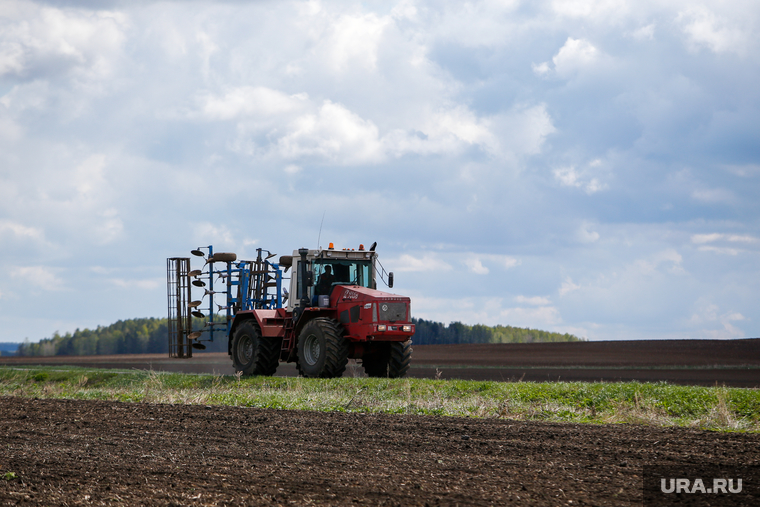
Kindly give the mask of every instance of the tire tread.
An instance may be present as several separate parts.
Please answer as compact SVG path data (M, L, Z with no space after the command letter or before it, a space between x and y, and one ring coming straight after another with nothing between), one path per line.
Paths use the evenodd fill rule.
M412 346L412 340L408 340L404 342L393 342L390 347L390 355L388 363L388 378L400 378L405 376L410 368L413 349Z
M247 376L253 375L270 376L274 375L279 364L280 340L261 336L261 331L257 322L253 321L249 321L242 324L236 331L233 339L232 350L233 367ZM254 341L253 359L250 365L241 364L238 360L237 355L237 345L240 335L245 333L250 333Z

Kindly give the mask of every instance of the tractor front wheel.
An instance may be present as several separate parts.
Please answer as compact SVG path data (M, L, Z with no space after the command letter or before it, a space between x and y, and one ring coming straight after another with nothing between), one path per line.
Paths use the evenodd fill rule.
M262 337L259 327L256 323L249 321L239 326L235 332L232 345L232 356L234 369L244 375L252 375L273 376L279 364L279 340L274 340L270 338Z
M305 377L314 377L325 378L340 377L345 370L348 359L349 348L347 340L343 337L338 323L329 318L319 317L308 322L300 332L298 342L297 367L300 374Z
M390 348L390 355L388 363L388 377L393 378L399 378L404 377L410 368L412 352L413 352L411 339L404 342L392 342Z
M370 353L367 353L362 359L362 365L367 376L384 378L388 377L389 344L385 343L376 344L375 350Z
M362 365L368 377L397 378L404 377L410 368L412 351L411 340L404 342L396 342L376 344L380 346L374 351L366 355L362 359Z

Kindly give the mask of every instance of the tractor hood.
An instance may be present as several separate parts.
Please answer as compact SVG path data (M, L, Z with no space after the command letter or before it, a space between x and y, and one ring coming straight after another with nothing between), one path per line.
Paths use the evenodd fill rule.
M333 290L332 297L334 303L350 302L353 301L358 302L381 301L402 301L409 302L411 298L355 285L339 285Z
M332 306L337 309L341 323L345 324L362 322L376 324L386 323L393 324L398 322L406 323L411 321L410 298L355 285L339 285L334 288L331 298Z

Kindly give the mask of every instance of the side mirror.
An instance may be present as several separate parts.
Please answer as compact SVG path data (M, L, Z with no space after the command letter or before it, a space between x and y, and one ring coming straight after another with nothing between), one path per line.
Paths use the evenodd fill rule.
M394 276L393 272L389 272L388 275L388 287L391 288L393 287L394 280Z
M306 285L310 287L313 286L314 281L313 272L314 271L307 271L306 274Z

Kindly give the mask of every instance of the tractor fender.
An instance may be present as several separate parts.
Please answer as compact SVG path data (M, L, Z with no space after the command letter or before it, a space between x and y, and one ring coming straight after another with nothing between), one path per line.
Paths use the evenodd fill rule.
M313 307L306 308L293 329L296 341L301 331L306 324L313 319L319 317L325 317L337 320L336 318L334 309ZM344 326L338 324L341 328Z
M235 330L241 323L251 319L255 319L259 325L263 337L283 337L285 330L285 321L287 317L287 312L283 309L255 309L237 312L233 320L230 333L231 338L234 334Z

